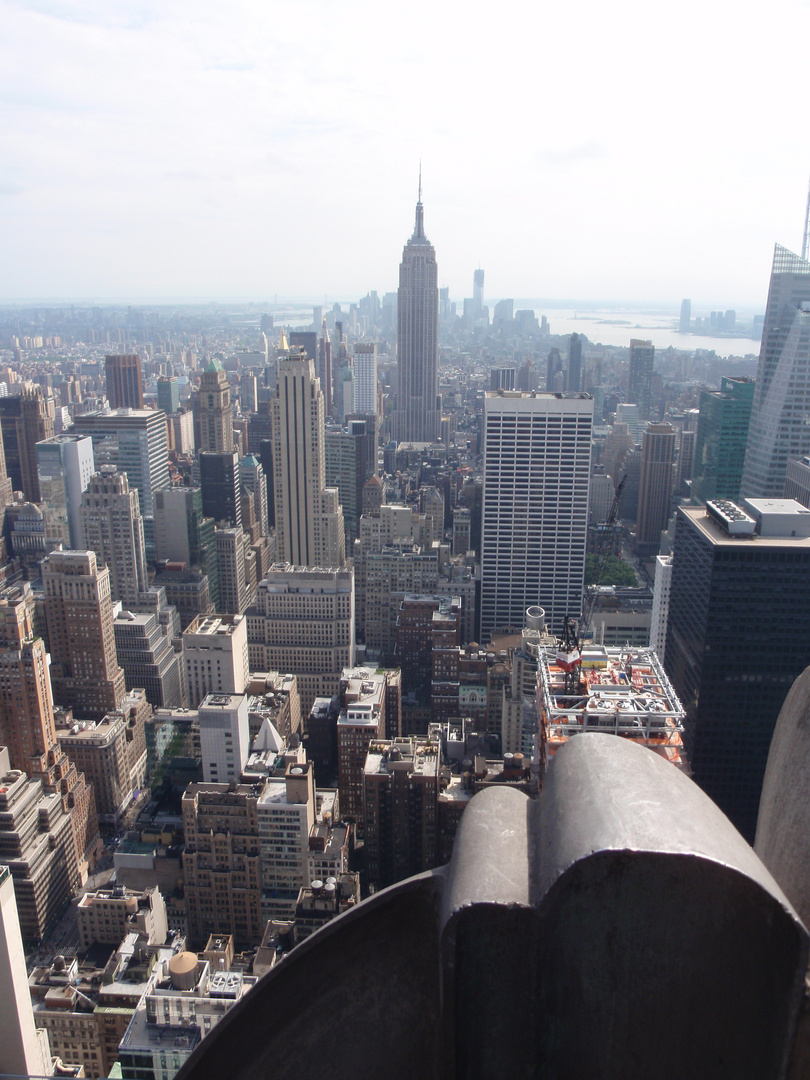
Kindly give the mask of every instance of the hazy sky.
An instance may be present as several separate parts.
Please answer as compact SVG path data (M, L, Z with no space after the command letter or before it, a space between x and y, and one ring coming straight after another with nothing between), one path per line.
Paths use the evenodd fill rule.
M422 158L426 230L437 249L440 280L457 300L472 293L472 269L485 267L487 296L677 301L763 309L774 241L800 249L810 160L806 118L810 3L796 0L654 4L649 0L550 4L352 0L161 0L0 0L0 302L23 298L263 298L303 296L336 299L395 289L401 248L412 229L418 162Z

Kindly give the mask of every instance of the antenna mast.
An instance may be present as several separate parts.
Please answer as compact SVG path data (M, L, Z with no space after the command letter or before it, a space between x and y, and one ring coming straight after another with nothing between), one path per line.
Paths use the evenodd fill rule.
M808 260L808 250L810 246L810 187L809 187L804 229L802 248L802 259L806 261Z

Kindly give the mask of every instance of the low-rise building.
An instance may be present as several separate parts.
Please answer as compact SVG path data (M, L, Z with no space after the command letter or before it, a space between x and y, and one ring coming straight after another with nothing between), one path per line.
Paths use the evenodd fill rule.
M155 963L147 988L137 1007L118 1049L122 1080L171 1080L199 1043L256 982L256 978L234 970L213 970L211 963L188 951L181 951L168 957L160 956Z
M167 915L165 902L157 886L141 891L133 891L121 886L97 890L82 896L77 907L77 923L81 948L85 950L96 943L118 945L128 933L136 933L150 944L164 944L168 933Z

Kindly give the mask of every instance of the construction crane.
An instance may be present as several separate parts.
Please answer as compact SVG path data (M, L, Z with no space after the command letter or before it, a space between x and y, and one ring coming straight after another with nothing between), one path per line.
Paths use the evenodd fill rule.
M598 586L611 546L611 536L618 517L622 498L627 479L627 473L617 486L604 529L597 543L595 552L596 556L594 582L588 589L584 597L579 627L569 615L565 618L562 636L558 639L556 661L565 674L564 685L565 696L576 696L579 692L581 669L581 643L588 634L590 623L598 592Z

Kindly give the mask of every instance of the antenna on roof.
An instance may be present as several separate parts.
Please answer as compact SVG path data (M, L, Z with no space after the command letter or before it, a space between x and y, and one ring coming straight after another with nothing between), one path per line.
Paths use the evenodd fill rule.
M804 229L801 255L803 260L807 261L808 257L808 249L810 246L810 187L809 185Z

